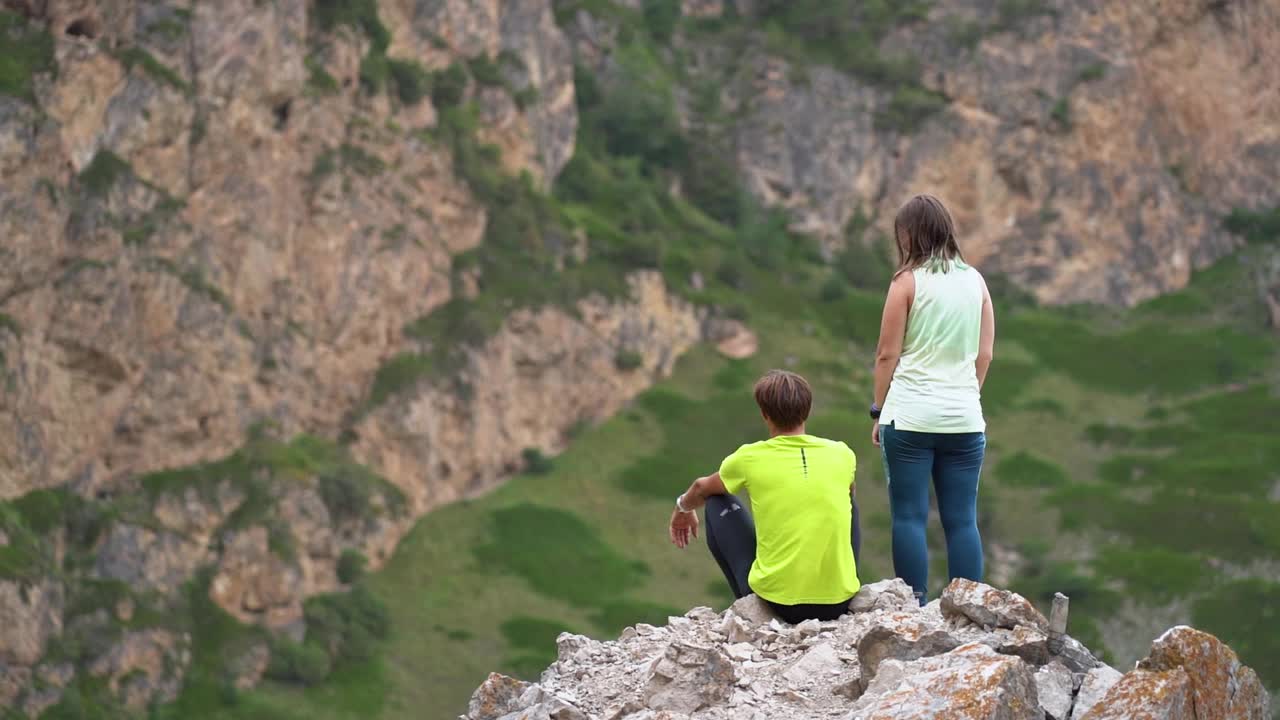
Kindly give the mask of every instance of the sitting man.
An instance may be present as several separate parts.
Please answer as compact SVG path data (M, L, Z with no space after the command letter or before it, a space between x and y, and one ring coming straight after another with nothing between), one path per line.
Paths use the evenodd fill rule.
M794 624L808 619L829 620L842 616L859 588L855 558L860 540L854 492L855 455L845 443L808 435L804 430L813 399L810 386L802 376L775 369L757 381L753 393L771 437L743 446L723 461L718 472L698 479L677 499L670 523L670 541L683 549L698 532L697 509L705 504L706 542L738 599L753 592L770 605L781 619ZM734 494L745 488L750 496L751 514Z

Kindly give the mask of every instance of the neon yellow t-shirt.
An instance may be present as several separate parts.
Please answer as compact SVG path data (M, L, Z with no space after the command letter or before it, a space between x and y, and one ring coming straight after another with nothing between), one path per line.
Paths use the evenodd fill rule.
M745 487L749 493L757 534L757 554L748 579L751 589L762 598L783 605L834 604L849 600L860 588L851 546L851 489L856 467L856 456L846 444L809 435L791 435L744 445L724 460L718 473L728 492L736 493Z

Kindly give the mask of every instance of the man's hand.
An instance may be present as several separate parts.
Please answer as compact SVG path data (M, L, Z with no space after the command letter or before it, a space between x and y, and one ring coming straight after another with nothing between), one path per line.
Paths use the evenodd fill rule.
M682 512L675 508L672 514L669 530L670 538L673 544L682 549L688 545L691 537L696 538L698 533L699 521L696 512Z
M881 443L880 436L880 424L877 420L873 425L871 436L872 442L875 447L880 447Z

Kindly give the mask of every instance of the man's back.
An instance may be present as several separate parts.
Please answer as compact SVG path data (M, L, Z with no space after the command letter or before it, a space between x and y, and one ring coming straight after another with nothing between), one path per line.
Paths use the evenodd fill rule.
M749 581L752 590L765 599L782 605L833 604L848 600L859 588L851 542L851 491L857 458L846 444L806 434L780 435L741 447L721 464L720 477L730 494L745 488L749 493L757 534L757 550Z

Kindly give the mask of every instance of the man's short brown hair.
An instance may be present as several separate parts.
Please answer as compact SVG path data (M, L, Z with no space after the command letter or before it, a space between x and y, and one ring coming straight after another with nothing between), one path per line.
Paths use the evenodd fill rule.
M795 373L783 370L771 370L758 380L754 387L754 397L764 416L780 430L790 430L798 427L806 421L810 413L812 402L812 393L808 382L801 376Z

